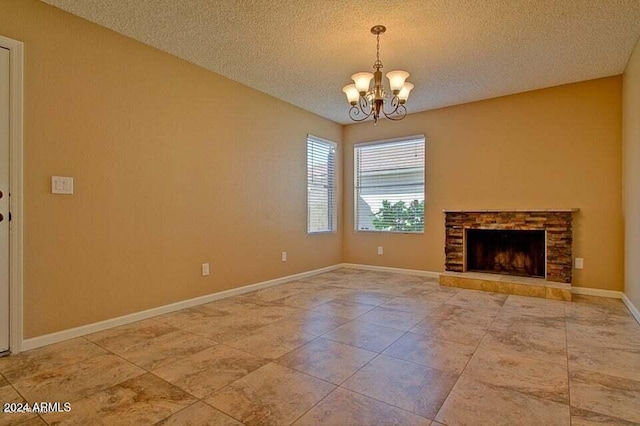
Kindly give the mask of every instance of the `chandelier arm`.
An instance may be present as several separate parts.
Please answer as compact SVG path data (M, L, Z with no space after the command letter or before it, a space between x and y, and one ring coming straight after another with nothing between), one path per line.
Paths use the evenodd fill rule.
M404 119L407 114L407 111L405 106L401 104L397 104L392 112L388 113L383 110L384 111L382 111L386 118L391 120L394 121L399 121L403 119Z
M390 105L392 109L388 114L391 115L397 112L400 106L401 106L399 98L397 95L393 95L390 102Z
M354 121L359 122L363 121L367 119L371 116L372 110L371 110L367 113L362 109L357 106L353 105L349 110L349 115L350 119ZM362 118L359 118L360 114L362 114Z
M360 96L358 100L358 106L364 115L365 114L370 115L371 113L372 108L370 103L367 99L366 96Z

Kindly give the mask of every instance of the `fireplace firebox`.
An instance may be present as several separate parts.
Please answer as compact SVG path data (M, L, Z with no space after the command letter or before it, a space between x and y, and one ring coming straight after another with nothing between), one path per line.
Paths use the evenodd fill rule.
M545 256L546 248L544 230L466 229L466 270L491 273L533 277L545 277Z

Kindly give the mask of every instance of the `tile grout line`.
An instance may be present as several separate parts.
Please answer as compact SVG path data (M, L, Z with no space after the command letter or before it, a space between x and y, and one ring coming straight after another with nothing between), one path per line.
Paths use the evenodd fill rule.
M12 383L2 375L2 377L4 377L6 381L8 386L12 388L16 393L17 395L21 397L24 402L31 404L33 404L33 402L29 402L25 397L18 389L14 387L13 383ZM40 418L40 420L47 425L49 425L49 423L47 422L42 418L41 413L32 413L36 415L31 419L36 418ZM27 422L29 419L26 420L19 423L18 422L18 426Z
M294 419L289 425L293 425L294 424L303 417L310 411L317 406L329 396L335 392L339 387L340 386L336 386L326 395L319 400L299 416Z
M517 389L509 389L509 390L530 398L533 398L551 402L564 405L570 405L558 401L541 396L530 394ZM539 359L524 355L519 355L521 358L537 362L548 362L550 361L546 361ZM499 315L498 313L494 319L488 329L484 336L489 332L492 325ZM551 364L559 366L560 364L550 362ZM496 385L492 385L496 387L503 388L502 386ZM482 342L481 341L476 349L477 350ZM488 383L482 382L486 385L490 385ZM500 310L502 312L502 306ZM566 322L565 327L566 329ZM474 353L475 356L475 350Z
M42 372L37 373L30 376L29 375L21 377L17 381L40 374L44 372L57 369L63 367L67 367L75 365L87 360L94 358L103 354L99 355L95 355L83 360L82 359L65 364L58 367L43 370ZM67 342L74 340L78 340L81 339L87 341L92 344L99 347L101 349L106 350L106 349L85 338L85 336L79 336L63 342L59 342L48 345L38 348L31 349L34 351L36 351L42 348L49 348L52 346ZM11 381L3 375L9 384L13 385L13 381ZM15 356L18 357L24 356L24 352ZM15 355L11 355L9 356L13 356Z
M474 351L470 357L453 385L450 390L447 394L435 415L433 420L435 421L443 407L446 403L465 371L468 367L472 359L476 354L477 351L489 332L493 324L496 320L504 308L504 306L510 296L508 296L505 300L487 328L483 336L475 347ZM502 294L500 293L488 293L491 294Z
M206 405L223 414L235 420L241 424L241 425L245 425L245 423L238 418L226 412L221 409L214 406L208 403L203 399L199 400L199 401ZM224 386L224 387L219 390L221 390L227 387L228 386Z
M624 380L640 383L640 381L620 375L614 375L607 372L600 372L597 368L581 365L576 368L576 371L587 371L585 372L593 373L615 379ZM575 406L576 409L582 410L609 417L618 421L622 422L630 420L619 418L616 413L606 413L599 411L594 407L588 408L590 409ZM603 306L608 306L588 303L583 303L576 301L571 302L578 306L583 305L596 307ZM567 321L566 320L567 328L569 324L580 327L585 326L577 322ZM569 374L569 398L570 396L571 385L570 373ZM587 344L590 349L598 349L598 347ZM568 332L567 334L567 347L568 345ZM570 410L573 407L570 403ZM624 349L619 349L622 351L627 351ZM605 326L608 327L616 327L614 326ZM567 352L568 354L568 347Z
M569 331L568 333L567 318L567 304L563 305L564 311L565 338L566 351L567 357L567 392L569 411L569 423L571 424L572 420L571 407L571 376L569 368L569 352L568 337Z
M207 398L207 399L229 387L234 383L248 376L254 372L270 364L273 364L278 366L306 376L314 379L319 380L328 384L335 387L326 395L322 399L318 401L318 403L323 399L334 391L338 386L324 379L319 378L298 370L279 364L273 360L269 360L262 358L268 361L266 364L235 380L218 389L204 398L201 399L202 402L223 413L239 421L244 424L241 420L228 413L222 409L206 402L204 399ZM299 417L294 420L291 424L299 419ZM316 406L316 402L310 409ZM320 337L317 337L312 340L315 340Z
M319 337L329 341L349 346L358 349L380 354L383 353L375 350L357 346L353 344L342 342L325 336L335 331L339 328L349 325L349 323L346 323L335 329L318 336ZM383 351L393 344L407 333L410 331L406 331L397 329L391 329L395 331L403 332L404 333L395 339L388 345L384 347ZM391 327L379 326L381 325L361 321L361 323L374 326L385 328L389 328Z
M368 365L382 354L382 352L377 352L375 356L355 371L339 384L334 384L332 383L335 387L331 392L326 395L316 403L294 420L291 424L293 424L322 402L325 399L339 388L351 391L350 389L344 388L341 386L345 383L352 377ZM383 349L383 351L385 350L399 339L408 333L408 330L405 333L393 342ZM339 342L335 342L350 346L356 348L358 348L354 346ZM362 396L370 398L357 392L354 392ZM379 401L391 406L394 406L382 401ZM317 339L322 338L322 335L317 337ZM329 340L328 338L324 340ZM361 347L357 349L362 349ZM374 350L370 352L375 352ZM400 408L399 406L395 408ZM328 332L324 334L328 334Z
M86 337L82 336L80 337L84 339L104 350L126 362L132 365L145 371L146 372L142 374L151 373L150 371L143 367L125 358L119 354L97 343L85 338ZM136 345L131 345L134 346Z
M174 415L184 411L193 406L199 402L203 402L199 399L196 400L196 401L191 404L188 405L175 412L170 414L167 416L162 418L156 422L151 425L151 426L155 426L166 420L170 417Z
M434 420L429 418L421 414L416 413L412 411L402 407L400 407L392 403L384 401L372 396L364 394L355 390L349 388L343 387L341 384L338 388L351 392L366 398L370 399L397 409L428 420L432 422L436 420Z

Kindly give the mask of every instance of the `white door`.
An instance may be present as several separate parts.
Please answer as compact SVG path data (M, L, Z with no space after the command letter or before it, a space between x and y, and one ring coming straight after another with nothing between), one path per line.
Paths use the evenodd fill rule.
M10 67L9 56L9 50L0 47L0 352L8 351L9 347L9 105Z

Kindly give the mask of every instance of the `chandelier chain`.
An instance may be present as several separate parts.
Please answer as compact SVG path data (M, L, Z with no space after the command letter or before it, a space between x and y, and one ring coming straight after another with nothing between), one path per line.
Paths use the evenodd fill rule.
M383 68L382 61L381 63L380 56L380 33L377 33L376 36L377 41L376 46L376 60L374 64L374 69L378 70L382 68Z

